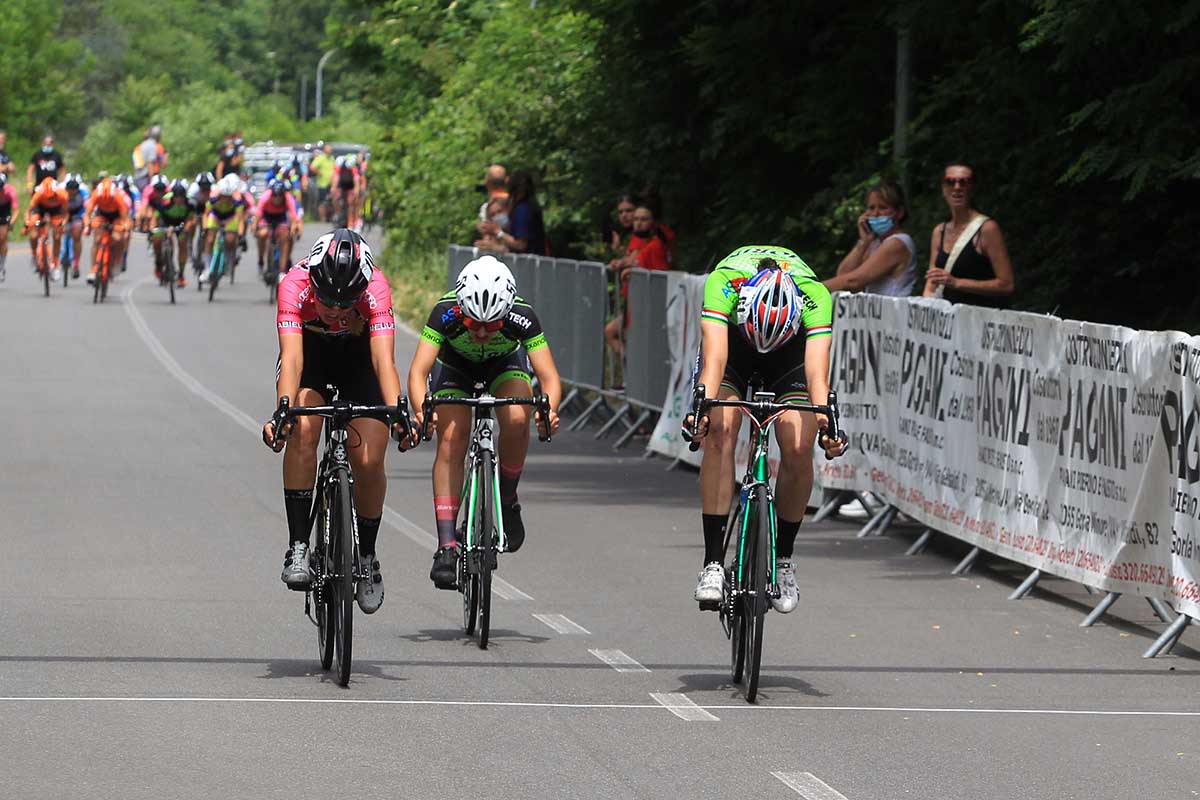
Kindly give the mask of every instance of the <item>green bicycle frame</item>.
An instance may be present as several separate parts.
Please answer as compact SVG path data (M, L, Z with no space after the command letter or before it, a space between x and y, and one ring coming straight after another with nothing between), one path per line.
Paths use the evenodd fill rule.
M751 463L747 471L747 477L752 476L753 480L744 480L740 490L739 502L742 506L741 523L738 542L737 579L739 585L743 584L744 574L747 536L751 520L757 518L751 491L758 485L766 485L768 501L768 518L770 522L770 533L769 581L772 585L777 581L775 572L777 525L774 509L773 494L770 487L770 472L768 459L769 447L769 428L756 426L752 434L752 455Z

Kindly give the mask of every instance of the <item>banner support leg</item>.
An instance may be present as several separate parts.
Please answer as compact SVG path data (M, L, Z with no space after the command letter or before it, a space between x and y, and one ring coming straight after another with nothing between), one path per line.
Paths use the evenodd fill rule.
M1083 584L1084 588L1089 595L1093 595L1098 593L1096 589L1087 584Z
M639 427L650 419L652 412L648 410L643 410L642 412L620 437L616 441L613 446L613 451L618 450L625 445L631 437L635 434Z
M884 506L869 520L857 534L855 538L863 538L869 535L882 520L883 517L888 513L889 507Z
M918 538L913 543L904 554L909 556L916 555L924 551L933 534L933 530L927 527Z
M1157 617L1163 622L1168 624L1173 621L1171 613L1165 603L1157 598L1148 597L1147 600Z
M970 571L981 552L980 547L973 547L952 571L951 574L957 576L963 575Z
M573 402L578 398L580 393L578 387L573 387L559 404L559 409L562 410L568 408L572 402Z
M631 405L626 403L604 424L594 436L594 439L598 440L604 437L610 429L630 411Z
M845 491L838 490L832 493L832 497L822 505L812 519L810 523L819 523L834 513L843 504L848 501Z
M1007 600L1020 600L1027 596L1037 583L1042 575L1041 569L1034 569L1018 587L1008 596Z
M575 431L580 429L585 425L587 421L594 412L604 401L603 395L600 395L590 404L584 410L571 424L568 429L570 431Z
M675 459L670 462L667 466L664 471L672 471L677 468L680 463L683 462L681 458L676 457Z
M872 536L885 536L888 529L895 519L899 512L897 507L888 505L886 514L880 523L873 532Z
M1186 614L1180 614L1175 620L1143 654L1143 658L1153 658L1164 652L1169 652L1181 636L1184 629L1190 624L1191 620Z
M1080 627L1091 627L1102 617L1121 595L1117 592L1109 591L1080 624Z

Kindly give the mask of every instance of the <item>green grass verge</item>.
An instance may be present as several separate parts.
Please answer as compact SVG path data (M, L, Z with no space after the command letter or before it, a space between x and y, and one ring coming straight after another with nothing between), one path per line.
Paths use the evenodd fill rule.
M419 332L424 325L433 306L446 290L447 266L445 248L433 252L421 250L395 250L385 247L381 257L382 266L391 283L394 311L397 318Z

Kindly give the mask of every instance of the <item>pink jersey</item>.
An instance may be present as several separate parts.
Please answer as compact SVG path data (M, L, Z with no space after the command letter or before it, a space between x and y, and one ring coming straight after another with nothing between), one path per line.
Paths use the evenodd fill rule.
M19 199L16 191L11 184L6 184L2 192L0 192L0 218L18 216L19 206Z
M260 219L267 217L280 217L285 215L290 219L295 219L299 217L294 197L290 192L285 192L282 199L271 192L265 192L259 201L255 210L255 216Z
M305 330L323 335L362 335L364 325L370 336L394 336L395 327L390 287L381 270L375 269L368 284L351 309L330 308L317 304L305 259L293 267L284 277L278 287L277 326L279 332L300 334Z
M148 188L142 197L138 209L138 213L144 213L150 210L154 210L165 195L167 191L160 192L152 188Z

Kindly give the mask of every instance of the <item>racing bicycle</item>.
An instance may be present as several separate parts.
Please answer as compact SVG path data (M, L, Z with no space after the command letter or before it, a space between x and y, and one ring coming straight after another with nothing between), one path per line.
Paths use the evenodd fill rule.
M324 444L309 522L309 530L316 526L317 534L310 561L314 578L305 595L305 614L316 626L320 664L324 671L336 665L337 681L341 686L348 686L352 664L353 620L356 580L371 580L372 574L358 572L358 532L352 487L354 480L347 450L352 419L361 418L377 419L389 425L400 422L410 441L415 430L408 413L407 398L400 397L396 405L359 405L338 399L337 387L331 387L333 399L329 405L291 408L287 397L281 398L273 418L275 432L284 431L292 421L301 416L319 416L328 421L323 427Z
M749 387L750 401L706 399L703 385L695 385L690 426L685 422L683 437L693 452L699 447L695 427L708 410L714 407L737 407L750 420L752 427L749 458L736 503L730 510L722 551L722 562L736 534L736 543L726 576L722 599L715 608L701 604L707 610L717 610L724 631L731 644L731 678L735 684L746 678L746 702L755 703L759 683L765 614L771 599L779 599L780 593L775 571L776 555L776 520L770 466L768 458L771 428L786 411L823 413L828 419L827 436L844 440L845 434L838 428L837 393L830 390L827 405L776 402L774 393L761 391L761 382L755 376Z
M34 239L31 243L31 248L34 254L34 262L43 285L44 296L49 297L50 293L51 273L50 265L52 246L52 241L50 223L44 219L39 220L26 228L27 233L29 227L35 228Z
M177 264L178 236L185 228L185 224L153 228L150 233L151 237L158 236L164 237L161 252L161 258L160 285L165 285L168 289L171 304L175 304L176 284L181 273Z
M98 237L94 263L95 269L95 277L93 299L93 303L103 302L106 297L108 285L111 278L112 234L113 226L110 222L96 229L94 234Z
M467 636L473 636L478 628L479 648L487 649L490 634L492 573L498 568L498 554L507 550L507 543L500 506L500 493L498 477L497 426L494 409L501 406L530 405L537 411L540 442L551 441L549 423L549 397L544 394L537 397L494 397L486 393L483 383L476 383L474 397L427 397L423 406L423 439L428 442L432 435L433 409L440 405L466 406L473 409L474 422L467 458L468 468L461 495L460 543L456 587L463 595L463 625Z

